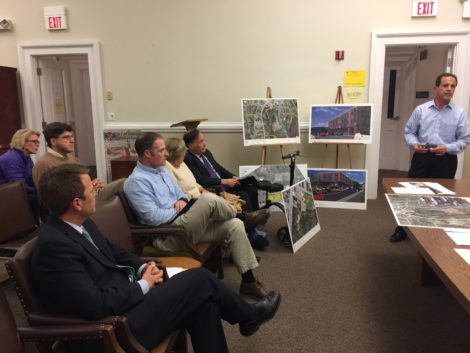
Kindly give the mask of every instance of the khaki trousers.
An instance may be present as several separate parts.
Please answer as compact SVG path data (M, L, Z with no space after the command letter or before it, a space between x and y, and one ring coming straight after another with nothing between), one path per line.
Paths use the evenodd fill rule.
M240 274L242 274L259 266L252 248L245 232L244 224L240 219L234 218L236 214L235 210L230 204L220 197L211 193L204 193L190 209L184 214L178 217L172 224L183 226L187 235L194 244L205 242L225 240L228 242L229 249L235 265ZM177 245L170 236L169 238L157 239L154 245L163 250L167 250L172 251L177 250Z

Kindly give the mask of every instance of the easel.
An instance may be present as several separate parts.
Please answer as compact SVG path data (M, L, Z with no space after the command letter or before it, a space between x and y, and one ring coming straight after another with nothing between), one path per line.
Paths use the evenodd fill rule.
M343 95L342 90L342 86L338 86L337 91L337 93L335 99L335 104L340 104L344 103ZM327 154L328 144L325 144L322 157L321 167L323 169ZM350 143L346 144L348 153L349 163L349 169L352 169L352 161L351 156ZM336 170L338 167L339 148L339 144L336 144L335 165Z
M267 145L263 145L262 148L262 154L261 161L261 165L266 165L267 153ZM272 97L272 91L271 87L267 87L266 96L266 98L271 99ZM283 151L283 145L279 145L281 154L281 157L284 156ZM282 161L284 165L285 163L284 159L283 158Z

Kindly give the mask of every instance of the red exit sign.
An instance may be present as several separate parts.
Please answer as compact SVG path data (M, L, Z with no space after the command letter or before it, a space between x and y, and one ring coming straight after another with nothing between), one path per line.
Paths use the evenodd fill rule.
M60 16L56 16L52 17L48 17L48 29L62 29L62 17Z
M422 17L437 16L438 6L438 0L427 1L423 1L413 0L412 17Z
M45 25L48 30L62 30L68 28L67 23L66 11L65 7L61 6L51 6L49 7L45 7L44 10Z

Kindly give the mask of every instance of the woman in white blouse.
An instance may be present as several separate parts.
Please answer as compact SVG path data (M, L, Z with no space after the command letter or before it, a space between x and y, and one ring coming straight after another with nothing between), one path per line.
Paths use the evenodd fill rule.
M174 138L170 138L166 140L166 147L169 154L165 167L169 170L182 190L187 196L190 199L199 197L202 192L206 192L197 182L191 171L184 162L184 159L186 151L186 147L182 139Z
M178 138L170 138L166 140L166 147L169 155L167 159L165 167L169 170L179 186L189 199L197 198L204 192L209 192L198 184L194 176L191 171L184 162L186 147L183 140ZM243 201L236 195L225 193L225 198L237 211L237 217L243 220L248 233L248 236L253 247L260 250L265 248L270 244L266 237L266 233L256 227L261 224L265 224L270 215L269 210L263 209L245 214L242 210Z

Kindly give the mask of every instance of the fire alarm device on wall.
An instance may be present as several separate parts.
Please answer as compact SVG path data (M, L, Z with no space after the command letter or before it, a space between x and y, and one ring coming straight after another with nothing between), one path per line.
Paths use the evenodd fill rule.
M338 50L336 51L335 52L335 60L339 61L340 60L344 60L344 50Z

